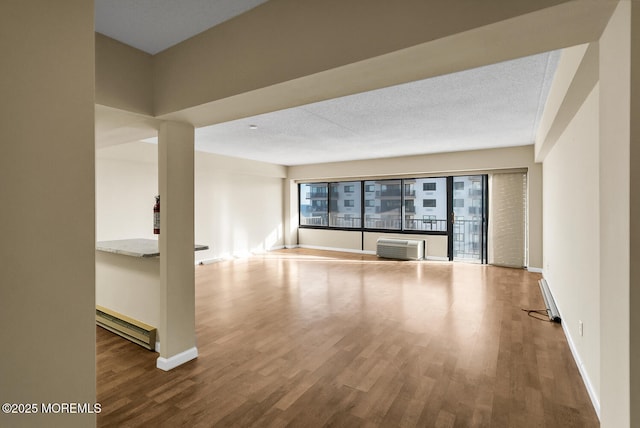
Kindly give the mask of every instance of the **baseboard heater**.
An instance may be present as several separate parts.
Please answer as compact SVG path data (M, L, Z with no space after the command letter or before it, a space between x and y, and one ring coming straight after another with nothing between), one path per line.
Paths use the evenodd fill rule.
M154 350L156 342L156 328L101 306L96 306L96 324L131 341L150 350Z
M539 284L544 301L546 306L546 310L549 317L550 321L560 323L561 321L560 315L549 288L546 280L543 278L539 280Z
M424 258L425 250L425 240L404 240L396 239L380 238L377 240L376 255L379 257L392 259L409 260L421 260Z

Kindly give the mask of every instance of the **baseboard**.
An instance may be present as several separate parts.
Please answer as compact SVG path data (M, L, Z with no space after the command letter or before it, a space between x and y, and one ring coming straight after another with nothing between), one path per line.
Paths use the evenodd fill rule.
M196 262L196 265L206 265L219 262L223 260L222 258L212 258L208 259L203 259Z
M600 420L600 405L599 400L588 374L580 357L564 317L562 313L562 309L558 306L558 310L560 314L562 328L572 355L580 374L595 411ZM552 284L548 283L553 295ZM558 304L557 299L556 301L556 307Z
M314 246L308 245L300 245L297 247L301 248L321 250L330 251L344 252L362 254L372 255L376 255L376 251L348 249L331 247ZM431 256L427 256L424 260L441 261L449 261L448 257Z
M563 318L563 322L561 324L570 349L577 366L582 378L595 411L600 420L600 405L599 401L589 377L580 358L576 348L574 342L568 329L566 324Z
M312 249L329 251L344 252L362 254L364 254L369 253L362 250L350 249L339 248L331 247L313 246L305 245L299 245L299 248Z
M158 357L157 360L156 367L164 371L168 371L185 363L194 359L198 357L198 352L196 346L169 358Z
M299 248L299 245L295 244L293 245L285 245L284 248L287 249L292 249Z
M527 269L529 272L536 273L543 273L543 269L542 268L532 267L527 267Z

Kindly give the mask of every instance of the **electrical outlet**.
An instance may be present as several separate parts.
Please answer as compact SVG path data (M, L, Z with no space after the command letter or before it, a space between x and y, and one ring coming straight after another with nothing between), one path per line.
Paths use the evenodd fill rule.
M584 333L583 323L580 319L579 322L579 333L581 337L585 334Z

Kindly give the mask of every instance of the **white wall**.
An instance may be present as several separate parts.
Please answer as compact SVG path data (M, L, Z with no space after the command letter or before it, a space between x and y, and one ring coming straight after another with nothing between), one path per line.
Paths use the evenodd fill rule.
M600 306L599 255L600 248L599 235L600 224L599 207L599 110L599 89L597 85L588 96L579 110L545 158L543 166L543 218L544 230L543 234L544 274L560 312L565 331L574 348L577 364L583 364L582 371L598 404L600 395ZM584 335L579 334L579 321L583 321Z
M157 239L157 235L153 235L153 206L155 202L154 196L158 193L157 146L143 143L136 143L107 147L96 151L96 241L138 238Z
M204 153L196 153L196 242L209 245L210 250L196 253L196 260L245 255L252 252L259 252L284 246L283 181L286 174L286 167Z
M283 232L283 181L286 169L281 166L204 153L196 151L195 166L195 242L211 247L206 251L195 252L196 261L242 255L282 247L284 243ZM152 232L152 209L157 191L157 145L137 142L102 148L97 151L96 168L96 180L97 240L108 240L134 238L158 238Z

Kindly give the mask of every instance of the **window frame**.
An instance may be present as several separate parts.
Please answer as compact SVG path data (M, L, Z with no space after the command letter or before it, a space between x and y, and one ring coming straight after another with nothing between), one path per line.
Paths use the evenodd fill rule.
M394 233L401 234L447 236L449 233L450 225L447 218L447 230L442 231L438 230L415 230L405 228L404 216L405 212L406 196L404 191L405 187L405 182L422 178L445 178L448 182L452 176L438 176L434 177L396 178L351 180L308 182L298 182L298 227L304 229L320 229L378 233ZM327 184L327 194L326 198L327 210L327 216L330 217L331 211L331 186L343 182L351 182L360 183L360 213L352 213L360 216L360 227L348 227L330 226L330 220L327 221L327 225L308 225L302 224L302 216L300 210L300 204L302 193L302 185ZM377 192L375 186L364 184L371 181L395 181L399 187L400 228L396 229L390 228L374 228L366 227L366 217L365 208L373 208L365 203L371 199L366 198L367 194ZM386 191L395 191L395 189L386 189Z

